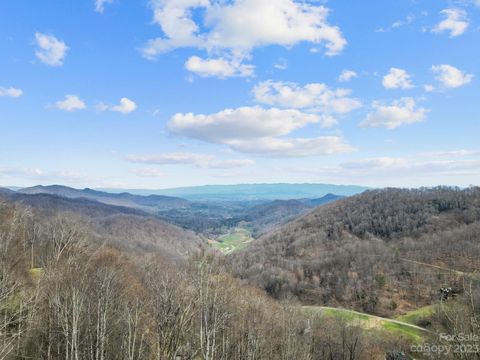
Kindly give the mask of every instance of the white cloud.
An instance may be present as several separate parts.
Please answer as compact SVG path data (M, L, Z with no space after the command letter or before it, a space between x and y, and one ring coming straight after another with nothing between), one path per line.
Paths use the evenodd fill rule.
M461 150L440 151L430 152L421 154L419 155L434 157L436 158L441 157L463 157L478 156L480 155L480 151L476 150L460 149Z
M353 79L358 77L358 75L355 71L349 70L343 70L338 79L339 82L348 82L352 80Z
M430 84L426 84L425 86L424 84L424 90L429 93L435 91L435 86L434 86Z
M269 109L264 109L260 107L244 107L236 109L228 109L211 115L175 114L169 122L168 127L172 133L207 142L226 145L237 152L252 153L269 156L309 156L348 152L352 150L351 146L344 142L343 138L336 136L328 136L313 138L284 138L289 134L308 125L333 120L314 114L309 114L296 110L289 109L283 110L275 108Z
M228 60L224 58L210 59L205 60L197 56L191 56L185 64L186 69L203 77L216 77L220 78L239 77L248 77L253 76L255 66L251 65L243 64L239 61L235 60Z
M235 109L227 109L217 113L208 115L188 113L187 114L179 113L173 116L168 124L169 130L175 134L214 143L227 144L232 141L241 139L244 140L274 136L281 136L286 135L311 123L317 123L322 120L318 115L312 114L307 114L297 110L265 109L258 107L243 107Z
M362 159L340 164L340 167L346 176L372 176L372 174L384 177L400 177L413 175L418 177L420 174L451 175L458 174L467 171L476 173L480 173L480 160L462 160L458 159L452 160L433 160L435 159L420 160L413 158L377 157L379 158Z
M411 24L416 18L417 17L413 14L409 14L405 19L396 21L393 24L392 22L391 28L394 29L398 28Z
M86 106L85 102L76 95L66 95L64 100L56 102L55 107L61 110L71 112L78 110L81 110L86 108Z
M120 99L120 101L119 105L107 105L102 103L97 106L97 109L101 111L110 111L119 112L123 114L128 114L136 110L137 108L137 104L133 101L125 97Z
M154 12L154 21L161 26L164 36L150 40L143 50L144 56L151 59L162 53L178 48L187 47L199 48L215 53L222 53L227 52L234 57L239 58L246 57L256 47L275 45L290 47L302 42L308 42L325 46L327 55L335 55L340 53L347 43L338 27L330 25L327 21L329 10L324 6L292 0L235 0L231 2L208 0L152 0L151 5ZM199 18L194 18L193 12L204 15Z
M151 178L160 178L166 176L164 172L159 169L155 168L141 168L143 169L138 169L132 170L132 173L138 176L138 177Z
M256 164L253 160L247 159L226 159L228 160L217 159L216 156L206 154L188 153L163 153L165 154L151 155L129 155L125 158L130 162L154 165L193 165L200 168L219 169L227 169L245 167Z
M38 59L44 63L51 66L62 66L68 50L70 49L63 41L59 40L52 35L43 34L38 32L35 34L36 42L38 48L35 54Z
M324 136L313 138L278 138L268 137L251 140L236 140L229 142L232 149L240 152L256 154L273 157L302 157L328 155L353 152L355 150L339 136Z
M20 89L15 88L11 87L8 88L0 87L0 97L6 97L17 98L23 95L23 91Z
M95 0L95 11L99 13L103 13L104 12L104 8L106 4L114 3L112 2L115 0Z
M11 167L0 167L0 177L5 176L3 177L27 179L33 180L37 182L46 182L51 184L52 182L61 183L77 183L81 182L86 183L91 183L91 179L81 173L63 170L44 170L37 168Z
M408 160L402 158L382 157L378 157L376 158L370 158L351 161L340 164L341 167L345 169L355 170L359 170L377 168L383 168L402 167L408 165Z
M147 164L163 165L172 164L192 164L203 163L208 162L214 159L214 156L210 155L190 153L163 153L165 154L153 155L129 155L125 158L130 162Z
M302 87L297 84L288 82L276 82L269 80L260 83L254 87L253 93L257 102L264 104L286 108L309 109L310 111L321 112L328 114L343 114L348 113L358 108L363 104L357 99L349 97L352 91L348 89L338 89L332 90L326 84L316 83L307 84Z
M288 67L288 63L287 59L283 58L280 58L273 64L274 68L275 68L279 70L286 70Z
M409 89L413 87L410 79L410 75L405 70L397 68L390 68L389 74L385 75L383 79L383 86L387 89Z
M34 177L34 178L41 177L44 173L44 172L37 168L22 168L4 167L0 167L0 175L3 176L15 176Z
M456 8L449 8L441 11L441 14L446 18L435 26L432 30L432 32L437 33L449 32L451 37L461 36L468 28L469 24L466 11Z
M319 123L321 127L326 128L330 128L338 124L338 122L336 118L331 115L326 114L322 114L321 116L320 114L320 119Z
M315 181L338 183L344 183L346 178L351 182L383 187L388 186L398 186L402 187L409 186L416 187L420 185L429 186L438 186L440 178L443 184L454 184L458 186L460 182L467 186L472 183L477 183L480 172L480 159L466 159L453 157L439 160L435 152L429 158L425 158L423 153L404 157L395 157L383 156L368 158L361 158L334 165L303 167L295 167L283 170L296 173L313 175Z
M373 105L374 111L367 115L367 117L359 124L363 127L369 127L393 129L403 125L411 124L424 121L429 110L422 108L417 108L415 100L412 98L402 98L402 99L394 101L390 104L383 104L379 102L374 102Z
M408 14L404 19L398 20L394 22L389 26L385 28L379 28L375 31L379 33L383 33L392 31L411 24L416 20L417 16L414 14ZM422 12L422 16L426 16L426 14Z
M204 167L218 169L231 169L251 166L255 164L255 160L245 159L241 159L235 160L216 160L211 162Z
M436 74L436 78L444 87L449 88L458 88L468 84L473 80L474 76L473 74L468 74L453 66L446 64L441 65L436 65L432 66L432 71Z

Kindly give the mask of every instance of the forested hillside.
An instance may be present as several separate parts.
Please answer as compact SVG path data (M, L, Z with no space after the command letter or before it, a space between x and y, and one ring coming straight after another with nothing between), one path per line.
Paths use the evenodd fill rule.
M46 194L39 194L29 195L21 193L10 192L5 194L0 194L0 201L2 200L26 206L35 218L36 223L50 224L60 216L64 222L67 218L69 222L90 227L92 240L101 243L118 246L125 249L142 252L160 251L166 255L175 258L182 257L190 253L200 245L201 239L194 233L166 222L150 214L134 208L109 205L99 202L82 198L70 198Z
M386 355L408 352L408 340L388 335L377 337L362 333L360 329L320 315L306 316L292 304L278 302L264 295L260 290L242 285L228 274L222 260L199 249L183 261L175 262L160 249L142 253L97 241L98 233L89 223L62 211L53 216L47 207L30 206L4 198L0 202L0 359L58 359L75 360L84 359L173 360L202 359L207 360L224 359L243 360L266 359L302 360L345 359L383 359ZM106 232L115 237L124 235L111 231L108 224L104 224ZM49 205L65 201L57 197L51 197ZM127 231L133 231L127 223Z
M383 315L392 315L430 303L438 298L438 289L443 286L459 287L464 274L478 274L480 269L480 188L459 189L445 188L410 190L389 189L371 191L321 207L296 220L265 235L242 251L232 254L229 258L234 274L252 284L258 285L276 298L287 298L293 296L307 304L320 304L341 305Z
M24 194L23 201L36 202L48 202L48 197L40 195L51 195L69 199L77 199L85 208L89 203L84 200L125 208L121 211L139 214L147 213L183 228L207 235L220 235L235 227L242 222L246 222L254 235L258 235L267 231L279 224L287 222L317 206L337 200L343 196L331 194L318 198L311 198L283 200L231 200L237 197L228 186L224 188L224 193L220 200L216 194L204 194L201 201L189 201L182 198L150 194L142 195L136 195L125 192L121 193L112 193L86 189L81 190L59 185L37 186L20 189L16 193L6 189L0 189L0 193L15 195L19 200ZM254 185L241 187L245 191L251 191L270 196L275 196L274 190L278 188L279 196L286 196L281 191L284 187L277 185ZM303 195L302 188L310 189L312 195L317 195L325 186L292 185L285 188L292 189L287 194L298 192ZM69 208L68 201L63 200L63 205ZM58 202L53 207L61 207L62 203ZM37 197L29 197L25 195L36 195ZM97 211L97 207L89 211ZM133 209L138 211L131 211L127 209Z
M30 195L1 190L0 199L0 359L119 359L214 360L218 359L249 360L272 359L297 360L354 360L423 358L421 354L412 352L412 344L438 340L438 333L479 335L480 283L480 189L437 188L414 190L389 189L372 191L319 207L253 241L243 250L224 256L208 247L205 239L135 208L114 206L87 199L75 199L45 194ZM253 221L273 217L275 221L304 208L304 200L272 202L249 207ZM476 359L477 352L460 357L453 353L445 359ZM380 318L337 308L355 309L389 318ZM392 319L411 310L400 320Z
M253 235L256 237L272 229L277 226L288 222L311 210L315 207L327 204L338 200L342 198L342 196L332 194L328 194L323 197L312 199L301 199L279 200L259 204L255 206L246 209L242 215L240 220L247 222L249 228L251 228Z

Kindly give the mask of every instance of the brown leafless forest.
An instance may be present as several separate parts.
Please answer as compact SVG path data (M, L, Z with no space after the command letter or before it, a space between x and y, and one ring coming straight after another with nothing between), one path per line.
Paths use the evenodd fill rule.
M151 216L83 200L60 206L66 199L58 198L32 198L3 196L0 205L0 359L202 359L206 360L221 359L306 359L408 359L411 354L411 341L400 336L366 331L341 319L303 313L301 305L328 305L356 309L371 314L390 316L438 302L438 288L451 285L456 299L447 301L429 318L428 331L445 331L452 334L479 334L480 297L478 276L480 253L480 189L439 189L371 191L317 208L294 221L278 227L254 241L244 250L224 256L208 248L202 237ZM458 358L478 359L478 353L470 353Z

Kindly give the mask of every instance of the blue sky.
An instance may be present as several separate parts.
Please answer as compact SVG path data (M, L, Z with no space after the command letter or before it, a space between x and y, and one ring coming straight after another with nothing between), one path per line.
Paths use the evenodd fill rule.
M92 0L74 1L46 0L36 1L18 0L0 3L0 186L60 183L77 187L163 188L189 185L287 182L321 182L375 186L480 185L479 115L480 111L480 0L317 1L273 0Z

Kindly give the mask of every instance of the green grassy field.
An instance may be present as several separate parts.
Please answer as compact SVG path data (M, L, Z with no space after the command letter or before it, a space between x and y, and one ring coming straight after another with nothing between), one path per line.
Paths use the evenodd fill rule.
M413 324L401 321L397 319L389 319L345 309L337 308L313 306L306 306L301 308L305 315L310 316L314 314L318 314L342 320L351 325L359 327L367 331L373 331L380 332L384 331L392 335L397 335L402 336L416 343L421 342L423 337L428 333L428 331Z
M416 328L409 326L411 324L404 323L404 324L387 321L383 321L382 324L383 329L393 334L397 334L405 337L417 343L421 342L423 337L426 333Z
M426 306L416 310L409 312L406 314L396 317L395 319L403 322L415 325L418 325L422 320L426 320L427 319L433 314L435 307L435 305L429 305L431 306Z
M344 311L343 309L339 309L325 308L322 313L328 316L339 318L340 318L345 321L350 322L356 322L356 321L360 322L369 321L370 319L369 315L361 313L350 311Z
M209 242L212 244L213 248L214 247L226 254L245 248L253 239L250 233L247 229L241 228L236 228L227 234L222 235L218 237L214 240Z

